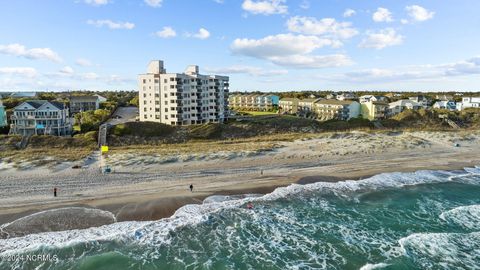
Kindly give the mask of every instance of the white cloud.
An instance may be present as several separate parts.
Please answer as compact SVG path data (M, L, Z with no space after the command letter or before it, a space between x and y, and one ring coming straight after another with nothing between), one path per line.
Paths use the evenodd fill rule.
M413 6L407 6L406 9L408 13L408 14L413 21L421 22L424 21L431 19L434 17L435 12L430 11L420 6L416 5L411 5Z
M145 3L149 6L157 8L157 7L161 7L163 0L144 0Z
M224 74L248 74L254 76L261 76L263 77L276 76L288 74L288 70L266 70L258 67L246 66L238 65L234 65L234 66L219 68L206 68L206 71L211 73Z
M87 72L89 73L85 73L80 75L80 79L93 80L95 80L99 78L100 76L93 72Z
M214 0L214 2L221 4L225 3L224 2L224 0Z
M310 35L326 35L330 37L342 39L348 39L358 34L358 32L355 28L351 27L351 23L347 22L338 22L332 18L325 18L320 20L310 17L301 17L297 16L290 18L287 22L287 26L290 31Z
M135 24L134 23L126 22L114 22L110 20L89 20L88 19L87 24L93 25L97 27L101 27L106 26L110 29L125 29L130 30L134 28L135 26Z
M66 67L63 67L60 71L61 74L68 75L72 75L74 72L73 68L69 66L64 66Z
M91 66L93 65L91 61L87 59L81 58L80 58L76 60L75 63L80 66L86 67Z
M13 75L18 75L23 77L27 77L31 78L37 76L37 72L36 69L29 67L0 67L0 74Z
M10 55L24 57L30 59L44 59L56 62L61 62L62 60L58 55L58 54L49 48L37 48L27 49L24 45L18 44L10 44L8 45L0 45L0 53Z
M250 13L255 14L271 15L274 14L286 14L288 11L288 7L289 6L285 5L286 0L263 0L259 1L249 0L245 0L242 4L242 9Z
M382 69L376 68L353 71L342 74L336 74L325 76L320 76L322 79L341 82L370 83L392 82L403 81L423 81L444 79L450 77L480 75L480 55L466 60L453 63L434 65L429 64L425 65L399 67L392 69Z
M347 18L355 15L356 13L356 11L352 9L346 9L343 14L343 17Z
M300 8L305 9L309 9L310 7L310 2L307 0L303 0L301 4L300 3Z
M110 0L85 0L84 2L87 4L95 6L98 6L105 5L111 2Z
M158 31L154 34L158 37L163 38L171 38L176 36L177 35L175 31L172 27L166 26L164 27L163 27L161 31Z
M273 36L268 36L261 39L236 39L231 45L231 51L235 54L243 55L257 58L267 60L275 64L283 66L289 66L303 68L315 68L337 66L351 64L351 60L347 56L341 55L329 55L325 56L311 55L314 50L327 46L337 47L339 42L328 39L323 39L316 36L311 36L287 34L280 34Z
M342 54L334 54L332 55L300 55L280 56L276 56L269 58L272 62L278 65L291 67L296 68L319 68L336 67L352 65L353 61L347 56Z
M209 38L211 34L210 33L207 29L204 28L200 28L198 32L194 34L188 33L185 34L186 37L191 37L199 39L205 39Z
M395 30L391 28L387 28L376 32L367 32L367 38L363 39L359 46L365 48L369 48L382 49L389 46L393 46L402 44L404 39L402 35L397 34Z
M381 7L379 7L376 12L372 15L372 19L376 22L392 22L393 20L392 14L388 9Z

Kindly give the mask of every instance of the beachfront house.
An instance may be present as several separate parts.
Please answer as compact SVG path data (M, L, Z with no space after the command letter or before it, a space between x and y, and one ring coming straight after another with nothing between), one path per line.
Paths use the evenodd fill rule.
M408 109L411 110L417 110L421 108L422 108L422 106L416 102L408 99L403 99L401 100L397 100L399 101L389 103L388 114L390 116L398 114Z
M274 110L278 108L279 100L279 96L269 94L265 94L263 95L259 95L257 98L257 110L262 111L269 111Z
M8 125L7 121L7 117L6 113L5 106L3 106L3 104L1 100L0 101L0 127L4 127Z
M346 100L353 100L357 98L357 97L354 93L350 93L346 92L347 93L343 93L336 96L336 99L341 101Z
M279 110L284 113L296 114L298 112L299 100L300 99L294 98L283 98L279 100Z
M423 108L427 108L430 105L431 101L429 98L423 95L419 95L417 96L409 97L409 99L416 102L422 106Z
M361 104L361 114L363 118L368 119L372 121L373 120L384 119L387 115L389 104L385 102L377 101L370 101Z
M372 101L384 102L388 102L388 98L384 96L372 95L364 95L359 97L359 102L362 103L366 103Z
M267 94L237 94L233 95L230 95L229 100L229 105L230 109L241 110L264 111L268 111L276 109L278 106L279 101L279 97L275 95Z
M314 108L313 110L319 120L324 121L333 119L342 120L347 120L353 118L358 117L360 113L360 103L356 102L357 101L345 100L322 99L318 100L314 103Z
M451 100L447 101L438 101L434 103L433 108L436 109L444 109L452 111L456 110L456 105L455 101Z
M70 97L70 113L74 114L76 113L93 110L96 110L100 108L100 104L106 101L106 98L103 97L98 95L85 95L81 96L74 96Z
M463 97L462 100L462 102L457 103L457 110L461 110L459 111L469 108L480 108L480 97Z
M29 100L31 101L26 101L20 104L13 109L13 113L11 117L11 123L10 132L11 134L27 136L34 135L45 135L66 136L71 135L72 129L72 125L69 116L69 111L68 107L61 103L52 101L40 100Z

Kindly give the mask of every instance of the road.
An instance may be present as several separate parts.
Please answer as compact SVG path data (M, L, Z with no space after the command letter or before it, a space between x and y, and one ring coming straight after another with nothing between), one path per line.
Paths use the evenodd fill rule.
M134 122L139 113L139 111L137 107L118 107L112 116L106 123L110 125L115 125L122 124L128 122ZM118 119L116 118L119 117Z

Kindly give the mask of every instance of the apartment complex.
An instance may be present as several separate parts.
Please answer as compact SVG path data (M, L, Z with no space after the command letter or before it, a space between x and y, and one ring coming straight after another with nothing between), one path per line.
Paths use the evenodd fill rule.
M363 118L371 120L375 120L382 119L386 118L388 112L389 104L385 102L377 101L370 101L361 104L361 114Z
M31 100L22 103L14 108L11 120L10 133L13 134L26 136L35 135L49 135L64 136L71 135L72 129L72 125L69 116L69 109L63 104L58 102L42 100Z
M5 105L4 107L3 104L1 100L0 101L0 127L8 126L7 125L7 117L5 109Z
M147 74L141 74L138 76L139 84L139 105L140 121L146 121L162 123L170 125L187 125L207 123L211 122L220 123L224 121L228 115L228 109L229 77L225 76L211 75L203 75L199 74L199 67L194 65L188 66L184 73L167 73L164 67L163 61L155 60L148 65Z
M308 113L314 111L314 103L322 99L320 98L309 98L305 99L302 99L298 101L298 106L299 110L305 113Z
M318 119L324 121L333 119L340 120L347 120L353 118L358 117L360 113L360 105L357 101L346 100L324 99L326 100L319 100L314 103L314 111Z
M242 110L267 111L274 110L278 108L279 102L279 97L275 95L267 94L236 94L229 96L229 106L231 109Z
M299 109L299 102L300 100L296 98L281 98L283 99L279 100L279 110L284 113L288 113L293 114L297 113Z
M74 114L77 113L92 110L96 110L100 108L100 104L106 101L106 98L103 97L98 95L93 95L89 96L74 96L70 97L70 113Z

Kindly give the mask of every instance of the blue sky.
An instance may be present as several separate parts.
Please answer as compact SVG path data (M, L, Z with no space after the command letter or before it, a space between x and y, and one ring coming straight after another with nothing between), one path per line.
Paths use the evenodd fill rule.
M216 73L230 76L232 90L255 90L274 91L297 90L387 90L398 91L437 90L480 91L480 0L361 1L357 0L123 0L19 0L1 2L0 11L0 91L19 90L46 90L55 91L79 89L102 90L136 89L136 75L144 72L149 61L153 59L164 59L167 72L182 72L188 64L199 64L202 73Z

